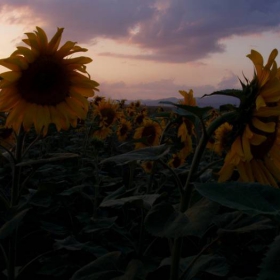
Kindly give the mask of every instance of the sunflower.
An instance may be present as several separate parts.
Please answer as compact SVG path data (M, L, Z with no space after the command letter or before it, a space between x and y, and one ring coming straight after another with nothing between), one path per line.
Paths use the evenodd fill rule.
M140 113L136 115L134 119L134 123L139 126L139 125L143 124L143 123L146 118L146 116L142 113Z
M153 161L146 161L142 163L141 166L146 173L151 173L153 169L154 163Z
M112 132L112 125L117 121L120 116L120 112L118 112L119 105L115 102L110 99L106 100L107 99L102 99L94 109L94 113L95 117L97 117L99 129L95 131L94 131L93 135L101 139L104 139L109 136Z
M119 140L121 142L126 140L128 136L130 131L132 130L132 126L130 122L129 121L122 118L119 124L119 126L117 130L118 141Z
M230 147L229 145L232 134L232 132L233 126L227 122L223 124L215 131L214 138L212 143L210 142L208 143L208 147L219 155L221 156L224 151L228 151Z
M279 123L280 107L280 68L277 68L276 57L278 52L275 48L270 55L267 63L263 66L263 58L260 53L254 50L248 56L254 64L256 70L254 79L246 85L242 84L244 97L241 101L239 109L240 114L238 120L233 123L232 134L232 143L224 161L224 164L219 173L219 181L221 182L229 180L236 169L239 174L239 180L246 182L257 182L278 187L277 181L280 181L280 127Z
M63 129L68 129L71 125L75 127L77 123L77 118L85 119L88 108L88 102L86 97L94 96L94 90L97 90L98 83L89 78L85 65L93 61L87 57L66 58L76 52L84 52L88 50L77 46L75 42L68 41L58 49L62 35L63 28L59 28L51 40L49 41L43 29L36 27L35 33L26 33L27 38L22 41L29 46L18 46L16 51L12 53L10 57L0 60L0 65L12 70L1 74L2 81L0 83L0 111L9 112L6 123L6 126L18 131L21 125L27 132L34 124L37 134L41 133L46 134L50 123L54 123L58 130Z
M177 168L183 165L185 161L185 158L183 157L182 156L180 153L175 153L177 154L173 154L171 159L169 160L168 165L172 168Z
M140 140L140 142L135 143L135 149L137 149L149 146L154 146L159 145L159 141L162 131L162 129L159 123L155 121L150 119L146 119L145 121L144 119L143 125L139 127L135 130L134 136L133 138L137 140Z
M183 90L179 90L179 92L184 98L185 99L179 102L179 103L183 105L196 106L197 106L196 100L193 96L193 91L191 88L189 92L187 92Z
M194 131L194 126L192 122L188 119L184 117L181 117L179 125L177 135L181 140L181 142L184 142L190 136L195 134Z

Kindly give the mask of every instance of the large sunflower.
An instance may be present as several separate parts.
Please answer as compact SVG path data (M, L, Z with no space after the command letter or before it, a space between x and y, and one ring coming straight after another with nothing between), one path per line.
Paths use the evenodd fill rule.
M271 53L265 66L263 63L263 57L256 51L252 50L248 56L254 64L256 70L254 80L246 85L243 84L243 90L244 96L239 108L240 115L238 120L232 124L232 144L227 154L222 168L219 173L219 181L222 182L230 179L235 169L239 174L239 180L247 182L257 182L278 187L277 181L280 181L280 127L279 122L280 108L279 104L280 98L280 68L277 68L276 57L278 52L275 48Z
M85 119L88 108L88 104L87 97L94 96L94 90L97 90L98 83L89 78L85 65L93 61L88 57L66 58L74 53L87 51L87 49L77 46L75 42L68 41L58 49L64 28L59 28L51 40L49 41L43 29L36 27L36 31L32 33L26 33L27 39L22 40L28 47L20 46L8 58L0 60L0 65L12 70L1 74L2 81L0 83L0 111L9 112L5 126L12 128L17 132L22 124L27 132L34 124L37 134L41 133L46 134L50 123L55 124L58 130L63 129L68 129L71 125L75 127L77 123L77 119Z

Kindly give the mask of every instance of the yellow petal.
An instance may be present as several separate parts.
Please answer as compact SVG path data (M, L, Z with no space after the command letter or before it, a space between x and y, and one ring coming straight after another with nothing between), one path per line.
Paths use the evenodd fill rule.
M276 167L276 166L273 160L272 161L269 157L265 157L264 159L265 165L267 168L273 175L279 182L280 180L280 169Z
M256 110L253 115L259 117L265 117L280 116L280 106L276 106L272 107L264 107L260 108L257 112Z
M52 54L52 53L56 52L59 46L61 39L64 28L58 28L57 32L56 33L50 41L48 47L48 53Z
M230 164L224 164L224 165L221 169L218 174L219 174L219 177L218 182L224 182L230 179L232 175L234 170L234 166Z
M244 162L241 161L237 166L237 169L240 175L242 181L245 182L250 182L250 179L248 175L247 176L246 167L244 163Z
M4 79L8 81L13 82L17 81L21 76L22 74L21 72L9 71L7 72L1 73L0 76Z
M266 65L265 64L265 68L270 69L274 62L275 62L275 58L276 58L278 54L278 50L277 49L273 49L268 59L268 61Z
M57 56L62 58L68 55L69 55L70 50L75 46L76 42L68 41L67 41L56 53Z
M262 135L261 135L254 133L253 137L250 140L250 144L253 145L257 146L264 142L267 138L266 136Z
M255 118L252 118L252 122L253 126L261 131L271 133L275 131L275 129L276 123L274 122L269 122L265 123L261 121L257 118L253 117Z
M261 160L257 160L257 161L263 172L265 177L267 178L267 180L271 186L278 188L278 186L275 180L270 172L266 167Z
M265 101L261 95L259 95L256 100L256 110L259 110L259 108L263 107L267 106L266 105Z
M242 148L244 153L245 159L246 161L250 161L253 157L251 151L249 140L246 136L245 133L242 136Z

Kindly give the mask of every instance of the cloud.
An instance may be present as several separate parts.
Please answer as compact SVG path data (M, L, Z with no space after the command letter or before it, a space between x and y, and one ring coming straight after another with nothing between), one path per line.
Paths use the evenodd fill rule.
M164 98L175 97L180 98L179 90L184 90L188 91L192 88L196 97L202 96L203 94L207 94L211 93L217 89L213 86L209 85L196 86L180 84L176 84L173 79L162 79L157 81L137 83L133 84L128 84L123 82L113 83L104 82L100 84L100 95L108 97L112 97L114 99L126 99L130 100L145 99L159 99Z
M109 52L99 54L108 56L167 62L181 63L195 61L205 58L214 53L224 52L225 50L222 40L234 35L241 36L269 31L278 31L280 20L280 0L234 0L175 0L82 0L78 1L72 0L51 0L47 1L31 0L12 0L8 1L0 0L0 14L3 9L9 10L29 8L28 13L23 13L19 16L14 15L5 19L11 23L31 24L31 19L37 18L36 22L44 22L45 29L52 34L57 27L66 27L65 34L67 39L74 39L80 43L91 43L104 38L108 38L124 43L133 44L139 48L139 54L132 55Z
M217 89L221 90L226 89L231 89L235 88L235 89L240 87L240 83L238 77L234 74L231 72L229 72L229 74L223 77L219 83L218 82Z

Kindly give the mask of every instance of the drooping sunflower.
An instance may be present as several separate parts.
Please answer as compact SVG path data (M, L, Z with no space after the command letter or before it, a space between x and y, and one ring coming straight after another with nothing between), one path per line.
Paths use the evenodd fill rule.
M151 119L145 119L141 127L136 128L133 138L137 140L137 139L142 140L142 141L135 143L135 149L143 148L149 146L155 146L159 144L160 138L162 131L162 129L159 123Z
M104 139L109 136L112 132L112 127L118 119L119 118L121 114L118 110L119 106L118 103L117 103L110 99L102 99L94 109L94 114L97 118L99 129L94 132L93 135L101 139Z
M255 75L253 81L244 85L243 83L243 91L244 97L241 101L239 108L240 115L238 120L233 123L232 143L224 161L224 164L219 173L219 181L221 182L229 180L235 170L238 172L240 181L249 182L257 182L277 187L280 180L280 133L279 128L280 104L280 68L277 68L276 57L278 52L275 48L270 55L265 66L261 54L254 50L248 56L254 64L255 68Z
M196 106L197 106L196 100L193 96L193 91L191 88L189 92L187 92L183 90L179 90L179 92L184 98L185 99L179 102L179 103L183 105Z
M79 46L74 42L68 41L59 48L60 43L63 31L60 27L50 41L42 28L36 26L36 30L32 33L26 33L27 38L22 41L29 46L20 46L12 53L10 57L0 60L0 65L12 70L0 74L1 79L0 86L0 111L9 112L6 123L6 126L13 129L17 132L22 124L26 132L34 125L37 133L47 134L49 124L54 123L58 130L63 129L67 130L71 125L75 127L77 123L77 119L85 119L88 108L88 104L87 97L93 96L99 84L89 78L85 64L91 63L92 59L83 56L74 58L68 56L78 52L84 52L88 50Z

